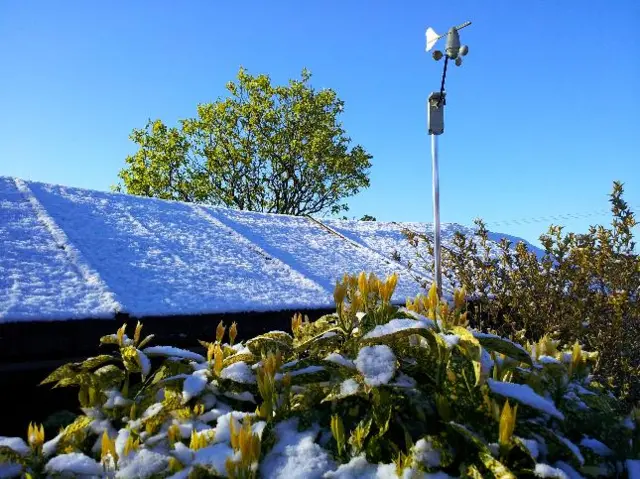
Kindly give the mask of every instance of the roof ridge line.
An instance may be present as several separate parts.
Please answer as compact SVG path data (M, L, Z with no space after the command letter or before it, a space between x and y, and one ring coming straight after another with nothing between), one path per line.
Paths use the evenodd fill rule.
M243 234L218 217L213 215L209 210L208 212L202 204L190 203L191 207L199 214L209 222L213 220L218 222L222 227L229 230L244 242L245 242L256 252L262 256L278 262L287 268L319 288L320 290L326 292L329 298L331 298L333 293L317 281L311 278L278 257L270 254L263 248Z
M82 253L71 241L65 232L55 221L35 195L26 181L18 178L12 178L18 190L29 203L33 209L36 216L37 220L41 222L49 232L59 248L62 249L69 262L73 265L85 282L94 284L99 288L101 295L111 303L114 314L126 311L121 302L117 299L117 295L111 290L106 282L102 278L99 272L87 261Z
M387 264L400 266L411 275L415 274L426 281L433 281L433 279L419 272L414 271L401 262L388 257L379 251L367 245L348 237L321 221L308 215L304 215L332 233L340 237L350 243L358 247L363 248L383 259ZM396 222L391 222L396 224Z

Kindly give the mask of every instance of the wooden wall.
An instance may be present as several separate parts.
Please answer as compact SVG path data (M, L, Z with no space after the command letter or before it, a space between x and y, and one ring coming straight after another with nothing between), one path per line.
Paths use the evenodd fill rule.
M29 421L42 422L54 412L65 409L78 414L77 388L52 389L51 385L37 386L41 381L58 366L71 361L79 361L107 350L105 346L99 347L99 337L115 332L125 321L128 325L128 332L131 337L138 319L120 315L114 320L104 320L34 321L0 324L0 405L2 409L0 424L0 436L25 436ZM152 317L142 318L143 335L154 334L156 338L149 344L177 346L204 353L197 340L214 340L215 330L221 319L229 327L234 320L238 325L238 340L244 340L272 330L290 331L291 318L296 311L281 311L280 312L221 314L190 316ZM301 312L314 320L335 310L310 310Z

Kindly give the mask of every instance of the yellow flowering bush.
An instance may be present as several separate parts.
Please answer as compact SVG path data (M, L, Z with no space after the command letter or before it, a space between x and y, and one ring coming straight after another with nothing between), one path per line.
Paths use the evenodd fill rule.
M640 413L624 414L620 403L591 373L600 356L583 350L578 342L567 348L549 336L524 344L469 328L464 292L457 292L451 305L437 297L435 288L397 308L389 302L397 280L394 275L384 280L364 274L344 277L335 288L336 312L312 322L298 314L292 318L292 332L274 331L236 343L237 328L219 325L214 342L203 341L206 357L184 349L151 345L152 336L143 337L140 323L130 339L125 325L116 334L100 340L114 352L63 366L43 382L78 388L81 414L55 437L46 439L41 426L30 425L27 440L0 437L0 470L4 477L229 477L233 478L439 477L598 477L624 474L640 463Z
M599 354L592 372L630 406L638 405L640 400L640 321L640 257L635 247L633 230L638 224L633 212L623 198L623 184L615 182L610 197L612 220L610 227L592 226L586 234L565 233L561 226L553 226L540 238L545 254L539 258L522 243L514 246L504 238L498 245L489 241L489 233L483 222L478 219L475 237L466 236L459 232L455 234L452 247L442 251L443 270L451 282L465 289L472 301L469 307L469 319L474 327L513 339L537 341L544 336L551 336L568 347L577 341ZM407 231L408 238L418 254L418 265L428 270L432 269L433 242L428 235Z

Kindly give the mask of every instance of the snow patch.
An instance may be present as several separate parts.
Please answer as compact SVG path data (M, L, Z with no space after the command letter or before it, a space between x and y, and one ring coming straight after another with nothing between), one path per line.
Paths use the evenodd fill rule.
M539 445L537 441L533 439L521 438L519 438L529 452L529 453L533 458L534 459L538 459L540 452Z
M472 331L473 336L477 339L496 339L505 342L510 343L514 347L518 349L524 353L530 355L523 346L506 338L493 334L489 333L485 333L478 331Z
M141 369L142 376L144 377L148 376L149 373L151 369L151 363L149 359L145 353L139 350L137 350L138 357L138 361L140 365Z
M441 451L434 448L432 443L423 438L416 442L413 448L415 459L427 466L431 468L439 467L441 463Z
M322 477L326 479L377 479L378 466L367 461L365 455L362 454L352 458L348 463L342 464L334 471L329 471Z
M414 388L417 383L415 379L401 372L396 378L394 382L388 383L392 386L400 387L405 388Z
M184 465L190 465L193 460L194 452L185 444L181 442L176 442L174 445L174 449L171 454L177 459Z
M26 442L22 438L16 437L0 437L0 447L7 447L11 449L15 452L22 456L29 454L30 448Z
M581 440L580 445L591 450L592 451L597 454L604 457L612 455L613 451L606 445L600 441L593 438L586 437Z
M563 461L558 461L553 465L558 469L562 470L567 476L570 479L584 479L584 477L575 470L572 466L567 463Z
M217 472L226 476L225 466L226 458L234 456L234 450L226 443L217 443L219 444L210 445L195 452L193 463L196 464L212 467Z
M458 344L460 340L460 336L453 334L445 334L439 333L439 335L445 342L448 349L452 348Z
M249 416L253 417L253 414L239 411L232 411L218 417L215 432L214 442L218 443L221 442L229 442L231 437L230 432L230 422L234 420L234 426L235 430L239 430L241 426L240 422L244 417Z
M325 370L323 366L312 365L297 370L286 372L292 377L297 376L305 374L311 374L319 372ZM283 379L284 375L281 373L276 373L275 379L279 381Z
M106 409L112 409L116 407L121 407L126 406L132 402L128 399L122 396L121 392L115 389L104 391L107 396L107 400L103 406Z
M421 290L404 266L393 260L393 250L399 247L404 258L413 251L402 232L406 228L424 231L429 225L417 223L323 221L349 239L332 234L309 218L243 211L31 182L0 177L0 204L11 220L0 226L0 236L9 238L10 255L0 258L0 270L4 270L7 295L0 295L0 321L72 319L76 318L113 317L117 310L137 317L254 311L273 311L334 307L331 295L336 281L346 272L371 271L383 278L397 271L399 279L392 301L398 305ZM454 231L473 232L458 225L443 225L444 244L451 240ZM428 280L429 272L414 270ZM498 249L492 244L492 255Z
M143 479L159 473L165 470L168 466L168 462L169 458L165 455L161 454L145 449L141 449L135 454L131 460L127 462L126 466L118 471L115 477L119 479L136 478Z
M144 349L143 351L146 355L151 356L156 356L173 357L201 362L205 362L205 358L199 354L183 349L175 347L169 346L153 346Z
M207 378L203 375L194 373L186 378L183 384L182 399L183 403L186 403L194 397L198 396L205 388L208 382Z
M569 479L567 475L561 470L548 465L542 463L538 463L535 467L534 474L535 472L536 477L548 478L565 479Z
M350 378L342 382L340 386L340 396L348 396L356 393L359 389L359 385L354 379Z
M377 345L375 346L366 346L360 349L355 363L358 370L364 377L365 383L371 386L377 386L388 383L392 378L396 371L397 365L397 360L395 355L390 347L386 345Z
M254 396L251 392L247 391L240 392L226 391L224 394L224 396L235 400L247 402L251 402L257 404Z
M297 419L291 419L278 424L275 428L277 441L273 448L265 457L260 466L261 476L276 479L320 479L326 473L334 468L335 464L326 451L314 441L319 431L318 427L314 426L309 430L302 432L297 431Z
M161 403L154 403L146 409L142 416L145 419L156 415L161 412L163 408L163 404Z
M541 411L559 419L563 420L564 416L555 406L553 402L535 393L530 386L523 384L510 383L498 381L492 379L488 379L488 385L493 392L502 396L510 398L528 406Z
M539 357L537 361L541 364L563 364L559 360L554 357L546 355L544 355Z
M324 360L332 362L346 367L355 369L355 365L353 361L345 357L338 353L332 352L325 357Z
M370 339L379 338L404 331L415 329L429 329L433 328L433 324L423 320L404 318L391 319L387 324L384 324L375 326L375 328L363 336L365 340Z
M0 463L0 479L7 479L11 478L18 477L22 471L22 467L20 464L10 463Z
M117 301L114 293L110 290L97 271L93 269L84 257L84 255L74 246L65 232L55 221L45 208L25 181L19 179L15 179L15 184L17 188L26 198L31 205L39 221L45 225L59 248L64 252L80 274L85 283L90 285L98 291L100 296L100 308L103 312L103 316L107 311L110 318L113 313L123 310L122 305Z
M46 464L45 469L48 472L52 474L68 474L68 473L93 476L102 474L103 470L102 466L93 459L81 453L70 453L59 455L53 458Z
M629 459L626 461L626 465L629 479L640 479L640 460L633 460Z
M579 448L572 442L568 439L556 433L555 436L564 444L570 449L580 464L580 465L584 465L585 460Z

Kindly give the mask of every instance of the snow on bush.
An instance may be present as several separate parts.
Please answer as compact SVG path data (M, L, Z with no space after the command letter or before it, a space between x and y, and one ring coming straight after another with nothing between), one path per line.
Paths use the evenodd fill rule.
M372 386L379 386L383 384L387 384L393 376L396 370L396 358L390 347L385 345L379 345L375 346L366 346L360 349L355 363L358 370L364 377L365 384Z
M637 475L640 446L640 413L624 416L616 399L589 375L593 358L578 346L564 350L544 337L540 343L523 346L500 337L467 329L464 299L457 293L453 304L441 303L434 290L399 309L389 303L396 282L393 276L384 281L364 274L346 278L335 288L336 313L310 323L297 314L292 321L292 334L276 330L235 345L236 329L233 324L225 344L226 327L219 325L214 342L200 342L208 348L206 357L179 348L147 346L152 337L142 337L140 324L129 338L124 327L100 341L114 351L59 368L43 382L78 387L82 413L56 437L46 441L43 427L31 424L26 439L0 437L0 476L8 477L32 476L150 477L316 478L581 477L627 470L629 477ZM165 358L152 368L147 356Z

